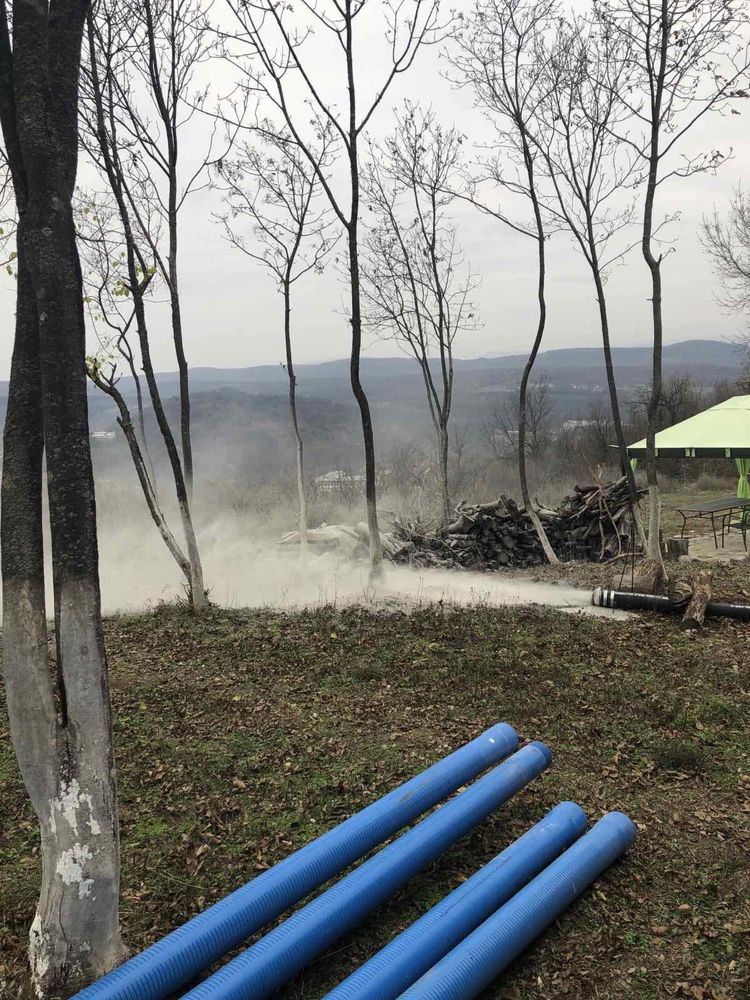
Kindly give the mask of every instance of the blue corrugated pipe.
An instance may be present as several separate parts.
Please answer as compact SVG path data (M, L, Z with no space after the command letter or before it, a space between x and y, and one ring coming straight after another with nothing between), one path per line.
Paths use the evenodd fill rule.
M325 1000L394 1000L479 925L577 839L587 827L586 815L578 805L565 801L553 809L537 824L399 935L326 996Z
M514 752L519 740L512 727L502 722L310 843L209 908L76 995L75 1000L162 1000L307 895L487 768Z
M449 953L429 971L401 995L401 1000L471 1000L483 990L604 871L632 845L635 835L635 825L622 813L613 812L606 815L585 835Z
M313 900L185 996L187 1000L262 1000L304 968L317 956L382 902L391 896L410 878L546 768L551 763L551 753L543 744L533 743L526 746Z

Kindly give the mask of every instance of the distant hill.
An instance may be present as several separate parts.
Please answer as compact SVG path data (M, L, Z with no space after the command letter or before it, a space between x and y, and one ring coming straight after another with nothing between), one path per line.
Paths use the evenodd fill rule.
M736 371L739 361L739 349L735 345L722 341L706 339L686 341L664 346L664 371L686 371L705 381L729 376ZM207 388L235 387L248 391L267 391L272 386L286 384L286 374L281 365L265 365L243 368L217 368L197 367L191 369L191 380L196 387ZM537 360L537 368L552 379L575 370L578 375L604 377L603 350L598 347L548 350L541 352ZM526 363L527 354L455 360L456 376L483 374L492 382L514 379ZM651 364L651 351L649 347L615 347L613 351L613 360L622 384L648 380ZM415 362L407 356L387 358L362 358L362 379L371 382L419 376ZM331 361L297 365L300 390L311 382L337 384L348 390L349 370L348 358ZM177 371L159 374L159 382L165 387L178 385Z
M199 367L191 369L194 444L205 474L218 476L242 474L263 479L289 473L292 440L289 426L286 373L279 364L236 369ZM313 475L340 467L358 467L361 463L361 426L350 388L348 359L297 366L301 422L306 439L308 469ZM420 371L414 360L404 357L362 359L362 377L371 403L379 454L385 460L394 447L416 440L431 448L431 428ZM607 399L602 351L598 348L569 348L541 352L534 371L550 380L552 399L560 419L584 416L593 402ZM493 401L516 391L526 355L456 360L453 427L465 427L474 438ZM706 384L737 377L740 361L738 348L725 342L706 339L667 345L664 350L664 372L687 372ZM651 355L648 347L630 347L613 349L618 385L625 406L650 379ZM91 430L108 430L116 427L112 401L92 387L89 394ZM115 442L96 443L95 458L103 472L129 461L119 430ZM176 430L179 421L177 372L165 372L157 376L171 421ZM133 379L122 378L119 386L127 397L134 398ZM0 417L4 417L8 383L0 383ZM153 427L152 441L159 439Z

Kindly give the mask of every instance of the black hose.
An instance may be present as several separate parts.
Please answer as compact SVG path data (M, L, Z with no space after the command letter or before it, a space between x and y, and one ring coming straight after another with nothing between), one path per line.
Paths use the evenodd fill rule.
M665 596L642 593L621 592L597 587L592 594L592 605L599 607L626 610L648 610L683 614L686 602L676 603ZM722 602L709 602L706 608L706 615L730 617L737 620L750 621L750 605Z

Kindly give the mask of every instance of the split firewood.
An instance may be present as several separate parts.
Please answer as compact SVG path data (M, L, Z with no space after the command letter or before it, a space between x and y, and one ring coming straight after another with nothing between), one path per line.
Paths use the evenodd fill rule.
M701 570L694 577L692 581L692 596L689 602L680 626L682 630L699 629L703 626L706 608L711 598L712 573L708 570Z
M415 521L396 521L393 538L398 547L393 560L419 566L441 565L446 568L493 570L502 567L528 567L544 564L546 560L528 511L503 495L499 500L473 505L462 503L456 508L456 517L445 529ZM556 510L545 507L537 509L553 547L562 560L608 561L627 551L631 542L632 523L627 483L624 477L614 483L577 487Z

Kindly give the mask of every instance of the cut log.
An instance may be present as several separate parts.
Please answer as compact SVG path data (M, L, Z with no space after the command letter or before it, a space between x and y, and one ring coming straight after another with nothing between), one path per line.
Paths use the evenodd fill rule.
M680 626L682 630L695 629L700 629L703 625L706 609L711 597L711 589L712 573L708 570L702 570L696 574L692 581L692 596L689 602Z
M689 552L689 538L676 536L667 539L667 558L677 560L681 556L687 556Z
M633 591L640 593L657 594L663 592L664 578L664 570L659 560L644 560L637 568L633 580Z
M693 593L692 587L686 581L676 581L670 585L667 594L670 603L678 607L687 605L691 598Z

